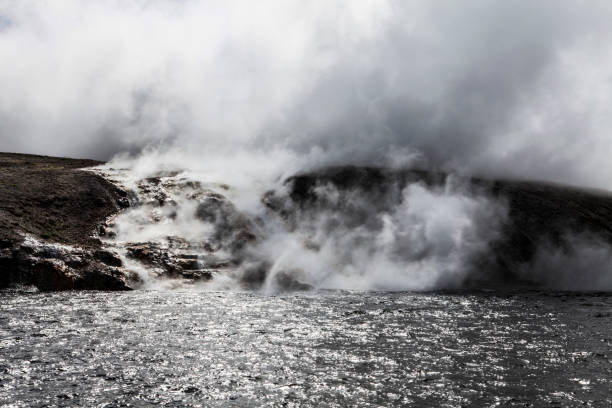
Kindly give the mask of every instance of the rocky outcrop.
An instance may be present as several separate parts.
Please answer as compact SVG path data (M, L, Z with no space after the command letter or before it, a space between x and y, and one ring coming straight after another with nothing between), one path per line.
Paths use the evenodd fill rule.
M92 250L40 241L28 235L20 242L10 247L0 250L0 287L7 287L13 285L30 285L44 291L73 290L83 289L92 290L130 290L132 285L139 280L137 275L129 273L121 268L122 263L117 254L103 249Z
M98 175L80 168L101 164L96 161L1 153L0 158L0 288L18 285L32 285L44 291L79 289L114 290L128 290L138 278L121 268L121 261L117 255L105 250L97 235L106 219L129 205L126 193Z
M256 240L251 221L243 214L238 211L233 204L222 195L210 192L201 197L195 213L197 218L205 222L215 226L214 232L210 238L210 242L219 249L223 247L233 253L240 251L248 244Z
M215 258L214 256L206 253L185 253L179 249L162 245L154 242L144 242L142 243L131 243L126 245L126 255L131 259L138 261L147 268L158 278L182 279L186 279L193 282L198 281L209 281L215 276L220 274L228 268L233 266L231 262Z
M254 225L249 217L239 211L223 193L230 188L224 185L208 185L186 178L181 172L167 171L132 182L132 206L117 217L108 221L104 226L104 235L110 238L106 243L121 252L130 265L156 280L177 280L184 283L207 282L220 275L227 275L243 261L246 248L257 241ZM101 173L106 178L115 182L120 186L129 176L116 169L106 169ZM148 231L142 234L133 231Z
M144 277L195 282L207 281L237 265L241 252L256 239L250 219L238 211L224 195L198 182L181 177L180 172L162 172L125 186L125 174L115 169L100 169L88 170L82 168L103 164L99 162L16 154L0 154L0 288L18 285L30 285L44 291L81 289L92 290L127 290L141 286ZM151 237L144 241L126 241L116 228L117 217L134 215L140 216L138 228L173 222L187 206L193 222L209 225L211 233L188 239L170 234ZM218 190L228 190L227 186L219 185Z

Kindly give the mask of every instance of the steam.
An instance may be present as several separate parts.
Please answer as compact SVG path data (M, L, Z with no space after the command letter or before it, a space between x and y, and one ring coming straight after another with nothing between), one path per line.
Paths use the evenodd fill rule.
M202 2L159 0L99 1L70 0L59 3L30 0L0 2L0 130L2 150L108 159L119 152L140 153L144 148L177 149L200 161L243 154L239 169L247 174L263 160L277 162L276 155L297 157L304 168L327 164L410 163L440 169L499 176L543 179L610 188L610 107L611 27L612 6L606 1L594 0L588 7L569 0L535 2L524 0L501 3L475 0L450 5L424 1L368 1L332 2L268 1L256 2L212 1ZM273 173L278 178L285 168L281 160Z
M428 187L421 183L413 183L402 189L397 201L393 199L393 194L385 195L383 202L372 200L360 190L343 192L330 185L319 186L316 190L317 199L325 204L297 211L292 230L274 232L258 249L273 261L266 282L268 290L278 290L278 281L285 282L289 279L310 287L332 289L419 290L458 288L475 275L477 262L488 256L489 244L499 236L499 225L505 218L505 207L483 195L474 194L450 179L442 187Z
M324 181L317 182L309 202L292 198L290 183L280 182L266 194L207 181L194 172L158 170L156 174L146 172L146 166L118 170L106 166L98 170L134 192L134 205L113 219L111 244L121 253L125 265L140 276L144 287L157 289L175 286L156 279L167 275L164 269L173 269L187 258L190 270L205 271L214 270L213 280L199 286L206 289L260 288L268 292L290 289L425 290L459 288L482 273L477 269L491 260L490 245L498 238L507 212L503 204L460 179L450 176L443 184L429 185L416 181L405 185L392 178L382 180L376 191L368 191L362 184L346 190ZM143 249L135 261L128 251L135 246ZM218 265L225 265L223 272L217 274Z
M612 249L610 245L592 237L582 235L565 237L563 245L553 245L549 243L540 246L533 262L522 267L522 277L529 281L537 283L545 287L559 290L584 291L612 291Z

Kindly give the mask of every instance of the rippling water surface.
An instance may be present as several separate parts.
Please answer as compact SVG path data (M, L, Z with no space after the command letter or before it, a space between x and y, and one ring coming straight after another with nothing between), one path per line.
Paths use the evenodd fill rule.
M136 291L129 293L78 292L47 294L0 293L0 407L70 406L105 407L136 406L403 406L612 406L612 297L590 294L503 293L439 294L327 292L271 296L251 293L161 292Z

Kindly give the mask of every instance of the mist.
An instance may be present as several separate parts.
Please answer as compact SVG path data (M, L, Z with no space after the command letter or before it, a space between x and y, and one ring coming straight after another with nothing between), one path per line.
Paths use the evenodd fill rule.
M522 278L536 283L544 287L558 290L583 291L612 291L612 250L609 244L601 242L601 240L584 234L576 234L564 237L563 243L560 247L549 242L541 244L534 259L529 265L524 265L521 272Z
M271 260L271 268L266 280L266 289L272 291L278 290L279 282L296 281L309 287L329 289L386 290L410 290L455 289L463 287L464 283L477 275L475 264L483 264L490 253L490 244L499 237L500 225L506 218L507 209L503 204L466 186L462 182L449 177L442 186L430 186L417 182L408 184L405 188L393 185L388 193L369 195L359 189L342 191L330 184L321 184L313 191L318 204L301 208L283 209L293 212L288 228L269 228L268 235L256 249L258 255Z
M420 1L299 2L295 1L234 2L150 1L48 1L0 1L0 150L56 155L109 159L120 153L138 156L145 150L175 161L178 152L199 162L242 153L246 158L227 171L252 173L262 160L280 161L261 177L278 177L287 171L286 162L299 169L332 164L366 164L407 165L498 177L541 179L610 189L612 139L608 135L612 89L609 81L612 6L604 1L589 2L588 7L573 1L515 1L502 4L476 0L454 4Z

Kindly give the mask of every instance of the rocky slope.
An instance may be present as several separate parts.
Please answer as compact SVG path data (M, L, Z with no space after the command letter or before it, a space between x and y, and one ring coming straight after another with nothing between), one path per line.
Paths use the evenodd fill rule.
M128 177L121 169L95 168L103 162L6 153L0 153L0 288L27 285L45 291L80 289L95 290L128 290L141 287L150 280L168 281L170 286L210 280L236 266L245 245L254 240L250 220L238 211L227 198L197 182L183 178L179 172L170 172L135 180L133 184L124 185ZM214 233L188 237L170 233L159 225L174 223L178 212L185 210L176 201L187 204L192 222L215 226ZM142 240L128 237L115 225L119 216L136 219L134 229L159 229L160 233Z
M35 286L42 290L88 289L117 290L129 290L128 277L120 268L121 262L117 255L104 249L98 237L99 229L106 219L128 205L127 194L99 176L80 169L101 164L95 161L58 158L18 154L2 153L0 157L0 288L18 284Z
M266 212L257 216L240 212L231 201L230 186L206 184L187 178L181 172L166 172L133 180L125 170L104 168L86 169L101 162L4 153L0 155L0 288L18 285L31 285L43 290L91 289L98 290L126 290L141 287L149 280L179 284L209 281L233 276L244 287L260 287L268 278L275 260L262 254L257 246L267 239L264 218L280 225L288 231L309 225L319 213L331 214L326 233L334 234L340 227L349 230L368 225L375 231L382 219L376 215L392 211L402 200L402 193L407 186L417 184L432 189L448 189L449 177L441 173L361 167L330 168L291 177L276 191L269 191L261 199ZM552 246L566 252L572 252L571 237L580 236L606 246L612 246L612 195L606 192L585 190L543 183L463 179L454 183L469 196L485 197L501 207L499 232L486 248L486 255L470 261L480 273L470 274L461 284L468 287L503 283L515 284L526 280L525 266L533 262L542 246ZM279 286L290 289L305 289L310 286L296 278L295 270L277 271L273 274ZM302 234L304 249L317 256L321 243ZM426 249L419 256L428 256Z

